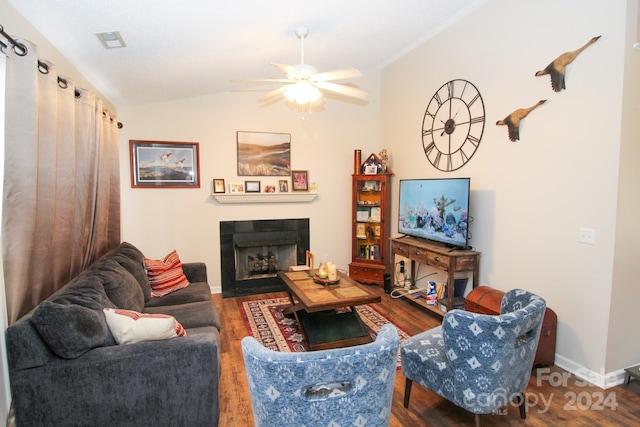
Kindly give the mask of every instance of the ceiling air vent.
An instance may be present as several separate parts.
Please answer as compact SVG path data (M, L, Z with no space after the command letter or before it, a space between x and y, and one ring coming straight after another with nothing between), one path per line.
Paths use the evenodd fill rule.
M116 32L108 32L96 33L96 35L104 47L105 49L120 48L127 47L123 40L119 32L115 31Z

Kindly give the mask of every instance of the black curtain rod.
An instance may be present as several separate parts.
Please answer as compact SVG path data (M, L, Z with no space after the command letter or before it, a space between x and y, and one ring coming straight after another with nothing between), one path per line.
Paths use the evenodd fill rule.
M26 46L16 40L4 31L4 27L0 24L0 34L10 43L12 48L17 55L24 56L29 52ZM49 66L45 63L39 60L38 61L38 68L41 73L46 74L49 72ZM63 77L58 76L58 84L63 88L67 88L67 82ZM5 50L9 46L0 39L0 44ZM74 95L77 97L81 97L80 92L76 90ZM122 123L118 121L117 125L120 130L123 126ZM106 115L104 111L102 115Z
M28 51L26 46L16 40L4 31L4 27L0 23L0 33L11 45L15 53L21 56L25 56ZM0 41L5 48L9 47L4 43Z

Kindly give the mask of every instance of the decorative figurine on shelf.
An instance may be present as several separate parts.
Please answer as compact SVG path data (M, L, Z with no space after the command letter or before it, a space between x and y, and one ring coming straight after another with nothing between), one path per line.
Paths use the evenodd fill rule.
M379 173L385 174L387 173L388 159L388 155L387 151L384 147L380 152L379 154L380 160L380 168L381 172Z
M385 174L390 175L394 175L388 165L388 154L386 149L382 149L379 155L372 153L362 164L360 170L362 174L369 175Z
M373 152L364 162L361 168L361 172L366 175L375 175L381 173L381 162L379 157Z

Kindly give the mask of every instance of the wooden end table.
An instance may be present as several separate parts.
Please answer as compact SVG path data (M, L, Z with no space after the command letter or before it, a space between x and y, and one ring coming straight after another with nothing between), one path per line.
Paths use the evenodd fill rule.
M373 341L366 329L355 308L357 306L381 301L381 297L340 272L338 274L340 281L337 285L326 285L317 283L312 279L318 270L293 271L292 272L282 271L277 274L285 284L291 300L292 306L286 310L283 314L294 314L309 345L310 350L319 350L364 344Z

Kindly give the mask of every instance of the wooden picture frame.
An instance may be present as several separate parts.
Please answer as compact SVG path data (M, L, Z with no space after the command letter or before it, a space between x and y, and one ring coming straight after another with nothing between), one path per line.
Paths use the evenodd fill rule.
M292 182L292 191L308 191L309 182L308 179L308 171L300 170L295 170L291 172Z
M279 180L279 191L282 192L288 192L289 190L288 180Z
M229 192L233 194L236 193L244 193L244 184L241 182L231 182L229 185Z
M195 142L169 142L159 141L129 140L130 154L130 164L131 184L132 188L200 188L199 143Z
M261 191L261 181L247 180L244 183L245 193L260 193Z
M213 179L213 192L214 194L225 193L225 183L224 179Z
M291 172L291 134L284 133L251 132L245 131L237 131L237 172L238 176L288 176Z

